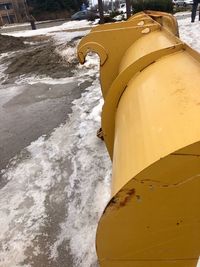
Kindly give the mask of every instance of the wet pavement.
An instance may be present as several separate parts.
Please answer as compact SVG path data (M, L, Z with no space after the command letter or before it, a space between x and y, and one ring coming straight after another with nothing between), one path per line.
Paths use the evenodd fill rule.
M43 58L50 58L49 54L57 52L52 48L52 44L47 42L44 51L30 56L36 60L20 63L13 71L15 75L11 75L6 69L13 64L11 56L19 63L19 57L24 58L23 52L28 53L34 48L29 47L19 52L9 52L0 56L0 199L1 206L0 213L0 267L98 267L95 249L95 238L97 223L110 196L110 176L111 164L103 142L95 136L100 126L100 114L102 105L98 74L98 59L94 56L89 56L88 64L83 68L74 60L76 43L70 43L72 61L66 61L65 63L69 71L61 71L59 64L64 64L63 60L58 60L50 73ZM69 46L61 45L60 49L66 51ZM38 73L33 72L38 63ZM44 66L38 62L38 58L44 62ZM23 72L27 66L31 69L27 72ZM18 74L19 67L23 73ZM49 49L50 53L44 53Z
M32 85L28 84L15 86L16 85L7 85L1 86L0 93L0 150L0 169L5 168L9 160L21 150L39 137L50 132L62 123L66 121L68 114L71 113L71 106L74 99L79 98L81 94L90 83L86 82L79 85L77 80L66 84L54 84L36 83Z

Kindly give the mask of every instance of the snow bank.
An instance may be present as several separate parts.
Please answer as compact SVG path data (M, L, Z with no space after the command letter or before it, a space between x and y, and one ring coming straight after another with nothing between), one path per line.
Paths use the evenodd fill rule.
M80 122L78 133L79 139L73 134L74 141L76 145L77 150L74 152L73 145L69 147L68 154L72 162L73 170L72 174L70 177L70 185L67 189L67 198L71 200L66 217L66 219L61 225L61 232L57 240L51 248L51 256L55 258L58 255L57 250L64 240L69 240L69 251L72 253L74 261L74 266L79 267L79 266L86 267L91 266L96 261L95 244L95 239L97 223L108 199L109 199L110 175L111 165L105 150L104 143L96 138L96 129L99 128L94 126L100 125L100 115L102 104L99 93L100 88L96 81L90 89L89 87L87 92L83 94L83 98L75 101L76 112L78 108L78 113L73 113L72 117L80 116ZM92 103L93 109L89 110ZM74 133L75 129L71 131Z
M61 24L63 25L45 28L34 30L28 30L12 32L7 33L3 33L3 35L8 35L16 37L28 37L40 35L45 35L49 33L61 31L72 30L79 30L82 28L92 27L92 23L88 21L84 20L82 21L72 21Z
M95 244L95 236L97 223L110 195L110 180L111 164L103 142L96 137L96 132L100 126L100 115L103 102L98 80L95 80L92 85L83 93L81 98L73 101L73 112L67 121L53 132L50 137L42 136L37 141L33 142L19 155L13 159L8 169L2 172L3 178L9 182L1 189L0 200L1 204L0 217L0 244L1 248L0 255L0 266L11 267L17 267L27 260L27 255L31 253L32 257L48 257L48 262L57 262L59 255L59 247L63 246L64 251L73 257L73 267L88 267L96 263ZM42 248L38 239L51 238L53 232L46 234L43 229L46 224L50 224L55 219L49 211L50 207L57 205L62 208L63 216L57 226L57 235ZM83 82L98 69L96 57L92 56L88 62L88 68L93 66L93 70L80 68L77 72L81 76L75 78ZM55 80L46 78L39 81L49 83L58 83L69 82L74 78L59 79ZM46 255L45 248L46 245L50 254ZM32 83L30 78L23 81ZM46 199L50 199L50 206ZM83 77L83 73L88 76Z
M191 23L191 17L188 17L184 19L179 19L178 22L179 27L180 39L189 45L193 48L200 52L200 40L199 36L200 30L200 21L198 21L198 17L197 15L196 20L194 23Z
M77 55L76 48L77 50L77 45L79 41L77 41L72 45L68 45L68 41L69 42L75 38L80 38L84 36L90 32L90 30L88 30L86 31L65 32L60 32L48 34L53 37L54 40L57 47L55 51L57 53L68 63L71 63L76 59Z
M52 33L48 34L48 36L52 36L56 43L57 44L59 45L60 44L66 43L70 41L75 38L80 38L86 35L91 31L89 30L84 30L86 31L82 31L66 32L60 32Z
M9 62L5 63L5 59L12 55L14 53L12 52L8 53L4 53L0 54L0 85L7 79L7 75L3 72L7 69ZM1 63L2 60L4 60L4 64Z

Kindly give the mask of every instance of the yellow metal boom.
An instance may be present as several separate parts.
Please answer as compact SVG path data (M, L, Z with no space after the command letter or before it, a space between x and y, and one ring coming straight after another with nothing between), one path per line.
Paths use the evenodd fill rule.
M100 60L100 77L103 97L105 101L102 113L102 130L105 143L113 163L112 186L112 198L105 209L98 226L96 244L100 267L196 267L200 254L200 54L192 49L178 38L178 29L176 20L173 16L162 12L148 11L136 14L125 22L97 26L85 37L81 41L78 48L78 58L82 64L85 60L86 55L90 50L98 53Z

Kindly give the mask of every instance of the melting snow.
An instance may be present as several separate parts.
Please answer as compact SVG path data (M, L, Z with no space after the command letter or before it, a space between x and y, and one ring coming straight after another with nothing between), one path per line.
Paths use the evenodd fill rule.
M49 190L63 179L69 180L69 184L65 185L64 191L66 195L65 199L70 201L65 221L61 225L62 230L58 239L52 247L52 257L56 256L57 246L61 244L63 240L70 240L70 249L74 256L76 264L74 266L83 266L88 267L91 262L95 260L95 251L94 242L96 223L109 197L109 175L111 167L109 159L105 154L105 148L103 143L95 137L96 130L99 126L99 112L102 105L98 105L98 112L93 100L99 101L100 95L100 89L96 82L92 87L88 88L88 92L83 94L82 98L74 102L74 106L70 121L56 129L49 139L42 137L28 147L29 158L23 160L20 164L13 167L5 172L4 176L9 182L1 191L0 201L2 209L0 219L0 238L2 242L2 249L0 253L0 257L2 266L16 266L25 259L23 253L31 244L31 240L38 234L40 234L40 228L44 223L47 216L45 209L45 200ZM72 175L68 175L67 163L62 169L60 165L67 157L72 165ZM87 251L91 251L92 247L92 252L87 255Z
M57 45L62 44L70 41L75 38L85 36L88 32L89 34L90 30L84 30L86 31L82 31L68 32L64 32L50 33L49 36L52 36L54 39Z
M0 267L6 267L31 266L25 263L29 248L35 256L45 253L37 241L38 236L45 238L47 234L41 231L49 221L49 200L52 206L56 205L55 214L60 206L63 210L63 216L58 225L58 231L55 238L45 244L50 252L48 256L50 261L57 262L59 255L59 249L62 244L73 258L73 267L89 267L96 263L95 246L95 233L98 220L109 198L110 176L111 165L103 142L96 137L96 131L100 126L100 116L102 101L96 66L97 58L92 55L84 67L79 66L78 70L73 78L58 79L25 77L17 83L27 82L31 84L41 81L50 84L63 84L78 78L84 80L85 75L96 77L92 85L83 93L81 98L73 102L73 111L66 123L55 129L49 137L43 136L34 142L12 160L8 169L2 171L4 178L9 182L1 189L0 200L1 205L0 218L0 248ZM181 39L200 51L199 22L190 23L190 17L179 21ZM88 26L88 22L68 22L60 26L34 31L26 31L13 33L14 36L27 36L50 33L50 32ZM75 33L69 33L70 37L61 33L51 33L59 44L83 33L80 31ZM59 50L63 57L68 56L73 58L74 48L69 48L65 51Z
M12 32L7 33L3 33L3 35L8 35L16 37L28 37L40 35L45 35L49 33L61 31L72 30L78 29L79 30L82 28L92 27L93 24L91 22L84 20L82 21L74 21L66 22L59 26L56 26L45 28L34 30L28 30Z
M200 21L198 21L198 16L196 16L196 21L193 23L191 23L191 18L190 16L186 18L178 20L179 30L181 40L182 40L192 47L193 48L200 52L200 40L199 36L200 32Z
M55 51L67 62L69 63L73 62L76 57L76 47L78 43L78 41L74 42L76 43L72 45L74 46L69 46L67 43L75 38L80 38L83 36L84 36L90 32L90 30L85 31L67 32L63 32L53 33L49 35L52 36L55 42L56 45L57 43L57 47Z
M1 61L7 58L9 54L7 53L4 53L0 54L0 85L6 80L7 76L7 75L3 72L7 69L8 63L1 64ZM10 55L12 54L11 52Z
M1 204L0 223L1 226L0 231L1 248L0 255L0 266L12 267L15 266L29 266L22 263L26 260L27 251L30 247L36 257L43 249L35 242L36 237L42 235L42 228L49 219L46 204L47 197L52 189L56 191L51 195L52 203L56 202L61 203L64 207L63 212L65 217L59 226L60 230L56 240L49 245L51 253L50 258L52 261L56 261L59 254L58 249L67 240L66 251L70 251L73 258L73 266L81 267L87 267L96 262L95 245L95 235L97 222L109 198L109 186L111 165L103 142L96 137L96 132L100 125L100 113L103 102L101 96L98 80L95 80L92 86L87 89L87 92L83 93L81 98L73 102L73 111L69 120L54 131L49 138L43 136L33 143L22 152L25 156L18 155L12 161L9 169L3 171L3 178L9 181L1 190L0 200ZM46 78L40 81L50 83L65 83L70 81L74 78L59 79L55 80ZM92 65L95 73L98 67L92 64L98 62L97 58L93 56L89 59L88 67ZM56 188L59 183L63 185L58 194ZM86 72L80 66L79 72ZM31 78L25 81L31 83ZM37 80L32 82L38 82L39 78Z

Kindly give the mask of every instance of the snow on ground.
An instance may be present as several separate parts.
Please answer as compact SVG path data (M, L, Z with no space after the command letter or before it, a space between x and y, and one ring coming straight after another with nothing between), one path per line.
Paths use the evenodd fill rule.
M193 23L191 23L191 18L190 16L184 19L179 19L178 22L179 27L180 39L185 42L193 48L200 52L200 40L199 36L200 32L200 21L198 21L198 16L196 16L196 21Z
M88 32L89 34L90 30L84 30L86 31L81 31L69 32L65 32L61 31L61 32L52 33L48 34L48 36L52 36L58 45L62 43L65 43L70 41L75 38L85 36Z
M72 21L66 22L59 26L57 26L45 28L34 30L28 30L12 32L7 33L3 33L3 35L7 35L17 37L28 37L41 35L45 35L49 33L61 31L81 29L82 28L92 27L93 23L92 23L88 21L84 20L82 21Z
M26 266L21 264L25 261L28 248L32 248L36 256L41 253L42 249L39 245L31 242L38 236L42 234L41 230L48 218L47 196L51 190L55 190L51 197L51 203L62 204L64 215L63 222L60 223L60 232L50 248L51 254L49 257L55 262L59 254L58 249L65 241L69 242L65 250L69 250L73 258L73 266L81 267L86 267L90 266L96 262L95 248L95 238L96 224L109 198L109 185L111 165L105 149L104 143L96 137L96 132L100 125L100 115L102 103L100 89L97 78L90 87L83 93L81 98L73 102L73 112L67 121L53 132L49 138L42 136L23 151L27 156L18 163L18 156L12 160L11 167L4 171L3 178L10 182L1 190L0 200L1 204L0 219L0 238L1 242L0 261L0 266L12 267L15 266ZM92 65L98 61L91 57L90 66L97 71L97 67ZM58 184L62 184L62 188L57 189ZM59 79L54 81L59 83ZM80 67L80 72L83 71Z
M1 190L0 199L1 203L0 222L0 266L5 267L30 266L26 261L29 249L35 257L46 254L45 249L40 247L40 243L36 241L39 237L47 238L43 229L52 215L47 202L49 201L51 205L62 209L62 217L59 222L53 240L48 242L49 262L57 262L60 255L59 248L65 246L65 254L69 253L72 258L73 264L68 266L78 266L88 267L96 264L95 243L95 235L97 222L109 198L109 189L111 165L103 142L96 137L96 132L100 126L100 116L102 100L98 79L98 59L94 55L89 57L86 66L79 66L74 78L55 79L39 77L20 77L16 82L17 86L26 83L32 84L40 82L50 84L64 84L69 83L76 79L81 83L96 76L91 87L83 93L81 98L73 102L73 112L68 120L53 132L50 137L42 136L23 151L12 160L8 169L2 171L3 177L8 182ZM65 47L65 43L76 37L86 35L86 30L76 32L62 32L50 34L59 48L59 52L65 57L73 58L76 56L75 47ZM14 90L13 97L18 92ZM6 68L2 66L2 71Z
M92 265L96 261L95 246L95 241L96 223L99 219L105 205L109 198L110 170L111 170L110 161L106 155L105 157L105 149L102 142L95 137L96 126L100 124L100 120L99 111L101 110L102 102L99 102L99 85L95 82L93 86L84 94L82 99L75 101L76 106L79 111L75 116L79 115L78 127L76 125L70 129L76 146L71 145L68 149L67 153L72 162L73 170L72 174L70 177L70 185L67 189L68 198L71 199L70 205L68 209L66 220L61 225L61 232L51 251L51 257L57 257L57 249L64 239L69 239L69 246L70 250L74 257L74 266L80 266L87 267ZM75 131L79 136L78 146L77 143L77 136L73 134ZM93 108L90 114L90 105L92 104ZM75 156L73 147L77 149ZM86 114L83 110L85 106L86 110ZM93 106L95 102L97 103Z
M22 23L18 23L10 24L6 24L0 27L3 29L8 28L22 27L26 26L30 26L30 22L26 22ZM36 25L40 24L51 23L49 22L53 22L56 20L47 20L45 21L36 21L35 23Z
M184 19L188 17L191 17L191 11L184 11L182 12L178 12L173 15L178 19Z
M49 36L53 37L54 40L57 45L56 51L66 62L71 63L76 55L76 47L79 41L78 40L75 42L75 46L68 46L68 42L73 39L75 38L84 36L90 32L90 30L86 30L87 31L64 32L50 33Z
M3 178L9 182L1 189L0 200L1 205L0 216L0 267L32 266L33 257L46 255L53 266L65 266L58 263L60 255L60 247L64 248L64 254L70 253L73 264L65 262L66 266L75 267L87 267L96 266L95 241L95 233L98 220L109 198L110 192L110 175L111 165L103 142L96 137L96 131L100 126L100 115L102 103L100 89L97 72L98 72L97 60L96 56L90 56L85 66L79 66L78 70L72 78L56 79L33 77L22 77L16 84L28 83L33 84L39 82L50 84L64 84L76 79L81 82L94 79L92 84L81 97L73 102L73 112L63 125L54 130L50 136L42 136L31 144L12 160L8 168L2 171ZM186 18L179 21L181 39L200 51L199 22L190 23L190 18ZM74 33L57 33L51 34L57 43L61 45L72 38L86 33L81 31ZM49 223L49 218L57 223L56 229L50 229L50 233L45 231L45 225ZM66 52L63 45L59 52L65 56L69 53L71 57L75 57L74 48ZM78 23L74 22L65 27L77 27ZM45 240L42 247L39 240ZM5 68L0 66L0 74ZM47 262L40 266L50 266ZM42 34L51 33L51 29ZM26 259L30 259L30 265ZM37 34L42 33L39 29Z
M4 81L4 77L5 77L4 71L6 70L7 66L4 64L0 64L0 84ZM3 56L1 53L0 57L0 61L8 55L3 54Z

